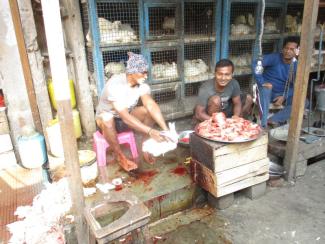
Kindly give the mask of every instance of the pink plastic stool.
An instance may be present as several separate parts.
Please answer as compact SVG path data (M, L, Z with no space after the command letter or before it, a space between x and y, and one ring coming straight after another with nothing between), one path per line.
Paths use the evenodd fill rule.
M106 151L109 146L108 142L105 139L102 134L98 131L96 131L93 135L94 142L93 143L93 147L96 153L97 157L97 162L98 166L105 166L106 164ZM138 154L135 139L134 134L131 130L127 132L123 132L118 134L118 140L119 144L125 144L125 143L129 144L133 159L134 159L138 158Z

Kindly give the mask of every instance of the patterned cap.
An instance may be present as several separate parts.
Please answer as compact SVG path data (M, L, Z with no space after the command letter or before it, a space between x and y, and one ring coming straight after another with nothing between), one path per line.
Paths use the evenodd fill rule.
M148 64L146 60L143 55L139 54L136 54L132 52L128 52L129 60L128 58L127 64L126 71L128 74L139 73L147 72L148 70Z

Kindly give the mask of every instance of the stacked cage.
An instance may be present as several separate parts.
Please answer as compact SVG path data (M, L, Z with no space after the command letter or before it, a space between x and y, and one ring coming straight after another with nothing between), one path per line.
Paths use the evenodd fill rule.
M314 35L314 44L312 57L311 62L311 71L318 71L318 64L320 64L320 70L325 70L324 60L325 58L325 46L324 39L325 41L324 34L325 12L325 8L319 8L318 13L317 24ZM323 35L321 38L321 28L323 28ZM320 52L320 57L319 55Z
M180 47L176 46L169 47L149 47L146 51L150 66L149 81L151 85L153 98L159 104L161 109L163 113L171 117L175 117L175 114L179 113L181 107L179 103L181 95L180 65L181 59L181 54Z
M145 10L145 31L147 40L156 40L171 39L175 38L179 36L179 24L180 20L178 17L180 12L180 8L179 4L173 3L161 3L155 2L153 3L149 1L144 4Z
M263 32L264 34L264 38L266 38L269 36L274 36L278 37L279 36L275 34L279 34L284 32L284 24L283 26L284 20L283 22L284 14L284 10L283 12L284 7L285 7L283 3L279 3L272 1L267 1L266 4L264 14L264 28Z
M185 105L185 109L188 113L192 113L200 85L204 81L214 78L214 68L216 61L216 54L217 50L216 43L216 36L219 32L221 26L217 20L218 2L216 1L186 1L184 4L184 29L183 33L184 37L184 51L183 66L182 68L184 76L183 77L185 85L184 94L186 100Z
M279 51L280 49L281 38L285 28L285 23L284 19L285 15L284 8L285 10L285 2L278 1L274 1L268 0L266 3L264 14L264 25L262 43L261 47L262 47L262 55L268 54Z
M179 2L169 2L145 1L144 6L144 24L146 47L144 52L149 62L150 69L149 76L149 82L151 86L153 97L160 107L164 115L169 118L174 118L181 112L182 108L180 101L182 84L181 83L181 48L179 45L178 40L180 36L180 20L181 10Z
M151 86L152 96L159 105L166 118L171 119L187 115L193 112L200 84L204 81L214 77L214 66L220 55L221 5L221 0L206 0L202 1L180 0L165 0L161 1L155 0L90 0L82 4L83 24L87 49L87 54L89 70L96 77L98 94L100 94L106 80L114 74L125 72L125 63L127 59L127 53L130 51L143 54L147 59L149 63L148 82Z
M97 17L101 47L113 45L123 45L136 44L139 40L139 28L138 5L136 2L97 2ZM87 43L92 42L87 33Z
M303 11L304 5L303 0L302 2L296 1L289 1L287 5L286 13L285 18L285 31L287 35L292 36L300 36L302 24Z
M223 45L221 49L223 59L224 58L228 58L235 64L234 76L239 82L242 91L250 92L252 87L251 64L254 53L254 48L257 31L257 27L259 7L259 1L246 1L224 0L223 19L224 19L223 26L223 36L222 41Z

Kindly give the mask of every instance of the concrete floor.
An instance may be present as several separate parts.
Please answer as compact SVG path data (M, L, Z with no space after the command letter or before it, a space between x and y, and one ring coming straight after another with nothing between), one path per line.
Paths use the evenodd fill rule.
M288 183L284 183L281 187L268 187L266 195L256 200L252 201L241 196L237 197L234 204L229 208L220 212L220 215L229 221L229 232L234 243L261 243L265 244L270 243L325 243L325 159L307 167L306 175L298 180L294 186Z
M259 199L251 200L247 198L239 191L235 196L234 204L230 207L224 210L216 210L205 216L200 217L188 224L177 227L167 233L156 231L160 229L156 225L153 232L155 236L158 236L157 243L219 243L256 244L261 243L265 244L284 243L325 243L325 159L309 166L305 176L297 180L295 186L283 181L273 182L274 187L268 186L266 194ZM174 222L180 222L181 216L186 216L186 214L178 216Z

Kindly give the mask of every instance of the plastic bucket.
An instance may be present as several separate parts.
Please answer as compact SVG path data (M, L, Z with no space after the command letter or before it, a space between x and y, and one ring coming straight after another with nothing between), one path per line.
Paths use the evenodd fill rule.
M46 129L48 136L50 146L50 150L53 155L57 157L63 157L64 153L62 141L60 127L58 118L57 118L50 121L49 125ZM82 132L79 113L77 109L73 109L72 114L73 112L73 119L74 133L76 138L80 138L82 136Z
M315 87L316 99L316 110L323 111L325 111L325 85L320 85Z
M35 133L34 135L28 137L22 136L18 138L18 148L22 164L25 168L29 168L31 169L41 167L47 160L47 156L44 137L40 134L39 133Z

